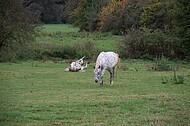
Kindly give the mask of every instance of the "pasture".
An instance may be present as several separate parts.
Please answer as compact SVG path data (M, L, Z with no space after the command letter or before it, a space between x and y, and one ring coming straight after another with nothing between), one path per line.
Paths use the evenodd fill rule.
M65 72L65 68L69 66L66 59L57 63L50 61L43 62L41 61L30 61L14 63L0 63L0 83L1 102L0 106L1 110L0 117L0 125L147 125L190 125L189 115L190 87L190 64L183 64L177 74L184 74L185 80L185 84L173 84L171 81L166 84L161 84L161 76L165 75L168 79L173 77L173 71L164 72L151 70L147 72L146 67L149 64L153 65L153 62L134 60L123 60L119 66L126 66L129 68L125 71L117 69L116 76L113 87L109 87L109 72L106 71L104 78L104 86L100 87L94 81L94 77L93 68L94 62L91 63L85 73Z
M155 62L151 61L133 60L122 60L119 65L120 69L117 68L114 80L114 84L111 88L109 82L110 76L108 71L105 72L104 79L104 86L99 88L99 83L94 83L94 69L95 63L94 59L89 59L90 63L85 73L65 72L65 70L69 65L70 60L45 57L48 59L36 60L18 61L14 63L0 63L0 125L4 126L19 125L93 125L136 125L140 126L155 125L190 125L190 63L182 61L171 61L170 64L175 68L178 64L179 70L175 74L184 76L184 84L173 84L174 72L172 71L156 71L150 68L155 66ZM45 25L45 27L36 39L38 43L46 43L47 46L51 46L54 48L53 44L64 46L64 45L83 44L90 41L94 43L93 51L116 51L116 43L121 36L115 36L108 33L93 33L77 32L78 30L67 25ZM165 84L162 84L162 78L164 77L169 81ZM43 51L44 47L39 49ZM84 61L87 62L88 58Z
M110 33L94 33L82 32L78 32L79 30L78 28L74 28L70 25L66 24L46 24L48 25L43 25L42 30L39 37L36 38L37 42L42 43L51 43L59 45L69 45L80 44L84 44L85 42L89 42L89 41L93 43L96 50L103 51L115 51L116 47L116 42L122 37L120 36L113 35Z

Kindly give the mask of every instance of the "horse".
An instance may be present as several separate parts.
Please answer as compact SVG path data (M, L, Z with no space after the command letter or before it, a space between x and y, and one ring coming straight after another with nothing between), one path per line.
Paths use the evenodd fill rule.
M87 63L88 65L89 63L90 62L86 63L86 65L85 66L81 66L85 63L83 61L86 57L85 56L80 59L76 61L71 63L70 66L71 67L66 68L65 71L78 72L85 72L84 69L87 69Z
M100 86L101 88L103 85L103 77L106 70L108 70L110 74L110 86L113 86L113 81L114 75L116 68L117 64L118 65L120 61L119 55L113 52L101 52L97 58L96 62L96 66L94 67L95 81L97 84L100 76L101 77ZM112 70L113 67L113 72Z

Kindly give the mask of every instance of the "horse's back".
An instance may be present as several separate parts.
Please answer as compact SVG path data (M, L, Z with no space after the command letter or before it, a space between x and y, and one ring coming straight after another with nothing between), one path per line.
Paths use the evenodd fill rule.
M100 61L101 66L111 68L117 65L119 61L119 55L113 52L101 52L98 57L99 63Z

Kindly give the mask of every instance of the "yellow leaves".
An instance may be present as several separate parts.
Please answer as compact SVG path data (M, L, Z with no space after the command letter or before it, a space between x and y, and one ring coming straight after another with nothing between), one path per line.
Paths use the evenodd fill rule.
M108 19L110 16L115 16L116 14L116 12L117 10L125 8L128 1L128 0L119 1L115 0L111 0L108 6L107 7L103 7L101 13L99 25L100 26L99 29L103 29L102 28L104 24Z
M160 10L160 9L164 7L167 3L165 2L159 2L156 0L152 0L152 3L148 5L148 6L144 8L144 11L141 15L141 24L145 25L143 26L148 26L151 21L153 20L155 14L156 15Z
M127 4L128 0L123 0L122 3L122 8L125 8Z

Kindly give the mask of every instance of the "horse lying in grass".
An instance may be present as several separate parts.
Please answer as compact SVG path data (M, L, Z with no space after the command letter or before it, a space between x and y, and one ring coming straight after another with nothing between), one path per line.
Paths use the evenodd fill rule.
M117 64L118 65L120 61L119 55L113 52L101 52L98 57L96 61L96 66L94 68L95 78L95 82L97 83L99 79L99 77L101 77L100 86L101 88L103 85L103 77L106 69L107 70L110 72L110 86L113 86L113 81L114 75L116 68ZM113 67L113 72L112 70Z
M82 66L84 63L83 59L84 61L85 57L85 56L75 62L72 62L70 65L70 67L66 68L65 71L80 72L85 72L84 69L87 69L87 63L88 65L89 63L90 62L86 63L86 65L84 66Z

